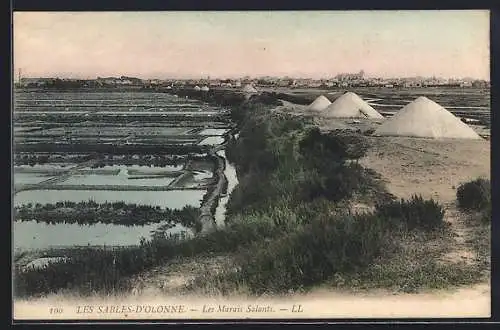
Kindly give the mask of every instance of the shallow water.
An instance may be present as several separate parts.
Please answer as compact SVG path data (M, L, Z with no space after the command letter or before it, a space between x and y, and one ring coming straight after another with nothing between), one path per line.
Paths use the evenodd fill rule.
M236 169L233 164L228 161L225 155L225 150L221 150L216 153L220 156L224 157L226 164L224 173L228 181L227 191L226 196L221 198L215 213L215 220L218 227L224 226L225 220L225 216L226 208L230 195L238 183L238 181Z
M199 181L201 181L212 177L213 175L213 173L209 171L197 171L195 172L194 173L194 180Z
M14 184L37 184L43 181L50 179L52 176L47 176L42 174L30 173L15 173L13 177Z
M180 209L187 205L199 207L206 190L183 190L161 191L122 191L100 190L53 190L45 189L43 190L31 190L18 192L14 197L14 205L18 206L29 203L54 204L59 201L67 201L78 202L87 201L91 199L98 203L122 201L126 203L133 203L154 206L158 206L165 208Z
M65 180L57 183L57 185L107 185L140 186L166 186L170 184L176 178L164 177L156 178L132 179L127 175L111 175L91 174L86 175L76 175L72 176Z
M229 131L229 129L218 129L208 128L210 129L205 129L200 132L199 131L199 135L216 135L214 136L222 135Z
M94 170L102 172L103 170L112 173L119 170L127 170L131 174L135 175L144 174L160 174L166 172L173 172L182 170L183 166L181 165L175 166L171 165L161 166L152 166L130 165L108 165L101 167L97 168L85 167L80 170L85 171Z
M65 170L69 169L77 165L78 164L72 163L48 163L46 164L36 164L32 166L30 165L18 165L14 166L14 170L20 170L23 172L32 172L30 171L36 172L47 171L64 169Z
M200 142L199 145L216 145L221 144L224 142L224 138L223 138L219 136L209 136Z
M80 224L54 224L38 223L35 221L17 222L13 222L13 245L15 249L24 250L49 248L54 247L89 246L123 246L138 245L142 237L149 239L154 231L163 224L160 223L142 226L129 226L110 224L78 225ZM174 234L184 231L192 232L181 225L176 225L166 232Z

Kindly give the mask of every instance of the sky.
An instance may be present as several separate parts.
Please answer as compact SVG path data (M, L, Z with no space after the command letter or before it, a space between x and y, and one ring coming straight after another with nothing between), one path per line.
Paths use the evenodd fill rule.
M15 12L13 16L13 58L15 74L21 69L24 77L90 78L127 75L141 78L200 77L284 76L297 77L326 78L344 72L357 72L364 69L366 76L390 77L433 76L449 78L456 77L470 77L478 79L489 79L489 11L446 11L300 11L224 12Z

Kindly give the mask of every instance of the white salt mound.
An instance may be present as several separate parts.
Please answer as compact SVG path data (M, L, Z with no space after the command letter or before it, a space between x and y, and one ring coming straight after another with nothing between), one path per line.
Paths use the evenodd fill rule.
M385 118L366 102L357 95L351 92L347 92L338 98L331 104L323 110L324 117L347 118L366 118L381 119Z
M195 85L194 90L199 91L202 89L198 86L196 86Z
M426 97L421 96L398 111L395 115L380 126L374 133L374 135L383 136L403 136L412 137L435 138L481 139L481 137L470 127L450 112L438 104Z
M209 91L209 87L207 86L203 86L203 88L202 86L200 90L203 91Z
M332 103L329 99L322 95L318 97L307 107L308 110L317 111L321 111L327 108Z

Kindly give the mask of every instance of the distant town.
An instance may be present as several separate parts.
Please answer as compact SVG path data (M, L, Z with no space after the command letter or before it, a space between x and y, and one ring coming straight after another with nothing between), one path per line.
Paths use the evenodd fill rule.
M73 79L53 77L41 77L35 78L19 76L15 87L86 87L90 88L109 87L131 87L142 88L195 86L200 85L211 87L236 88L249 84L258 87L316 88L357 87L415 88L422 87L457 87L490 88L490 81L468 78L457 78L417 77L393 78L366 77L362 69L359 73L340 73L331 78L319 79L283 77L263 77L253 78L248 76L237 79L214 79L209 77L196 79L143 79L125 76L115 77L98 77L94 79Z

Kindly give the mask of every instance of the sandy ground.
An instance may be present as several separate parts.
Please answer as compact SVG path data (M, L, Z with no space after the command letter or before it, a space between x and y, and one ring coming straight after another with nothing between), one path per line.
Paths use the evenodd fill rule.
M361 162L364 166L374 169L387 180L390 191L398 197L406 198L415 193L421 194L426 198L434 198L445 204L453 203L456 199L456 189L460 184L474 179L481 176L486 178L490 178L490 141L482 140L438 140L396 137L369 137L372 147L367 155Z

